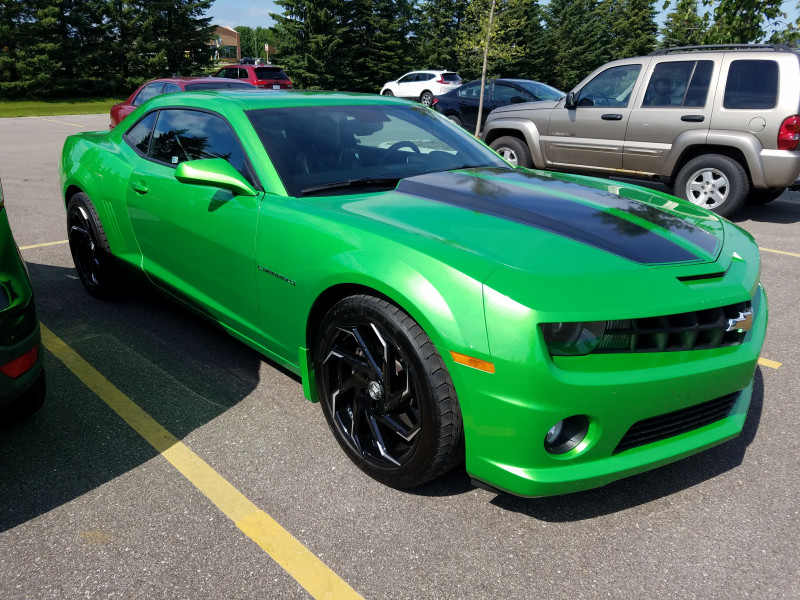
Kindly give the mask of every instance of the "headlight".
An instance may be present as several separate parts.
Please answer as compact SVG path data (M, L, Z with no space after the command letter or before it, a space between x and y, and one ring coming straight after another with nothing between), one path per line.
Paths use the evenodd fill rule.
M551 355L569 356L589 354L597 348L606 329L606 321L596 321L594 322L569 322L545 323L541 325L545 341Z

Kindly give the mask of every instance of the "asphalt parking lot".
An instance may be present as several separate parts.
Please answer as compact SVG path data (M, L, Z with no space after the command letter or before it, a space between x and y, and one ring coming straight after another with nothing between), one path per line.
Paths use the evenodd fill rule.
M747 424L741 437L704 453L597 490L555 498L519 499L473 488L463 470L411 493L389 489L368 478L349 462L329 432L319 407L305 401L298 380L209 324L138 283L127 300L112 305L88 297L77 278L65 239L65 216L58 189L58 162L64 137L77 131L107 128L107 115L0 119L0 170L10 222L32 276L40 319L49 332L44 357L49 393L44 409L27 423L0 431L0 595L4 598L289 598L316 597L415 598L800 598L800 478L800 438L794 430L800 413L800 359L797 340L800 269L800 194L788 193L768 206L749 209L735 220L754 235L762 248L762 279L770 299L770 325ZM111 406L138 406L155 419L138 434ZM262 538L229 508L233 501L259 510ZM147 435L162 435L163 449L148 442ZM174 445L157 427L162 427L182 443Z

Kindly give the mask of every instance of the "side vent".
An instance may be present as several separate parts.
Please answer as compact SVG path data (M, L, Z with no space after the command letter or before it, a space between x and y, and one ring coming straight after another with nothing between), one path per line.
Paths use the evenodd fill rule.
M699 275L681 276L676 277L679 281L686 282L702 281L707 280L718 279L724 277L725 272L714 272L716 273L701 274Z

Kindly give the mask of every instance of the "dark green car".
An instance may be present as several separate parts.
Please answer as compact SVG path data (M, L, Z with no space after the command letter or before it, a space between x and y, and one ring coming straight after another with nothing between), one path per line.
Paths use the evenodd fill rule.
M33 300L33 291L28 273L12 235L4 206L3 190L0 183L0 421L6 422L30 415L42 406L45 395L45 380L40 357L40 331Z

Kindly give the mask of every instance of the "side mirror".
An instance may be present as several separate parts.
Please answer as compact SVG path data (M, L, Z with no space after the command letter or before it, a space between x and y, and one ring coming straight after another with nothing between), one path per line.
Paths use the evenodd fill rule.
M572 91L567 94L565 100L565 108L571 110L575 109L578 105L578 96L576 92Z
M226 160L221 158L200 159L183 162L176 167L175 176L177 180L183 183L189 183L212 186L226 189L237 195L254 196L258 193L249 182Z

